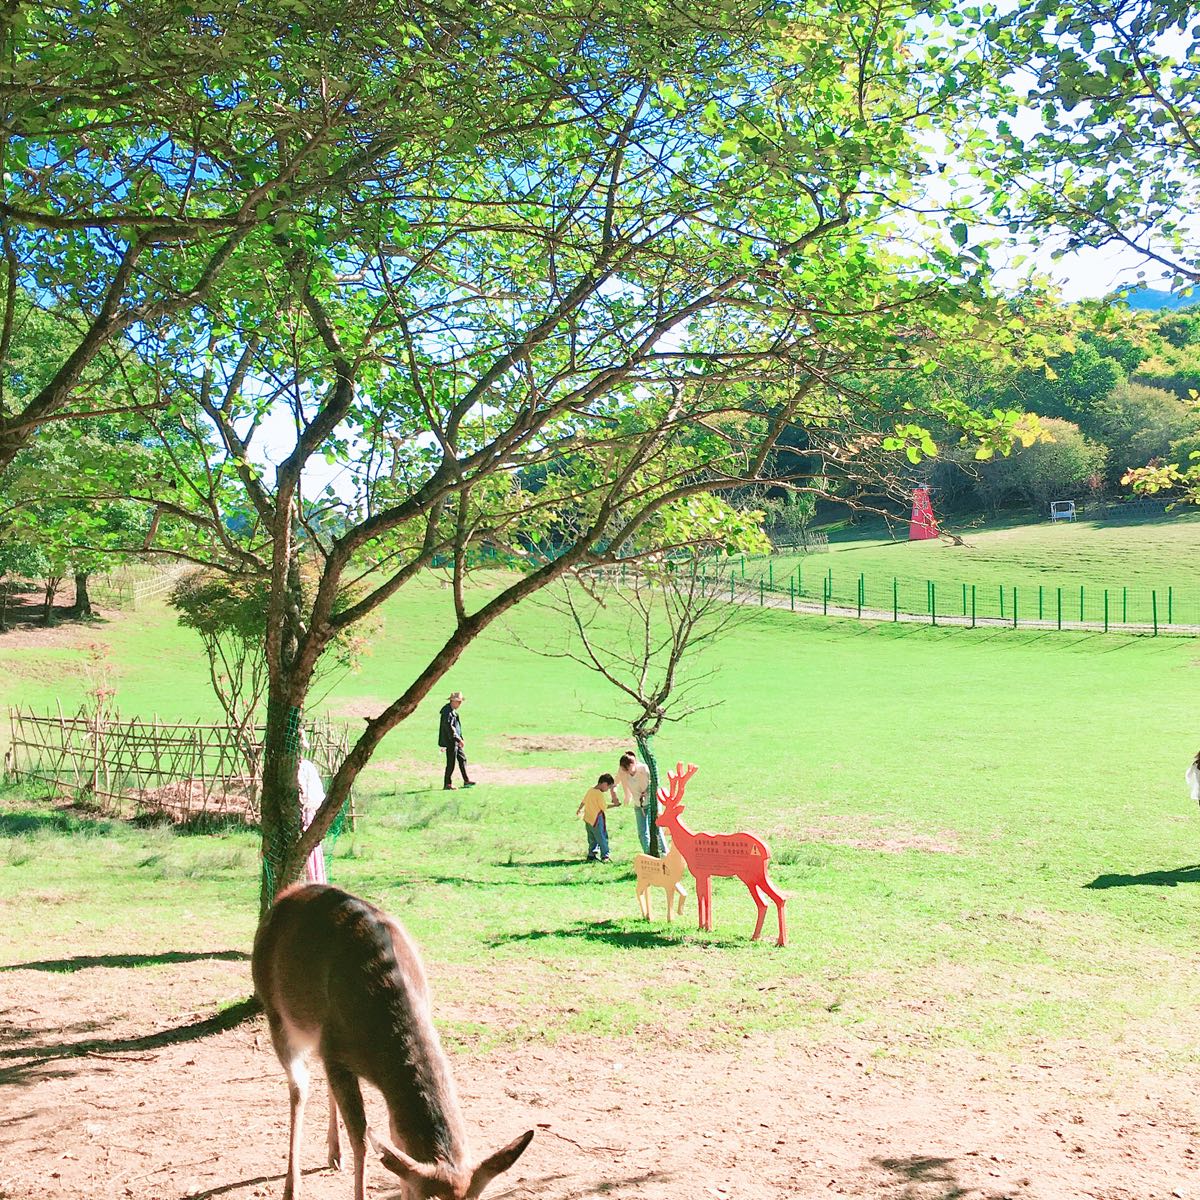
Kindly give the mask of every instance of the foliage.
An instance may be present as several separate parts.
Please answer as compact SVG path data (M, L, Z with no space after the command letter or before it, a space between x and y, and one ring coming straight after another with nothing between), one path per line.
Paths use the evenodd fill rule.
M1091 425L1099 438L1109 449L1113 466L1124 470L1170 454L1173 446L1197 435L1200 431L1195 405L1184 402L1165 390L1136 383L1124 383L1116 386L1095 407Z
M268 586L258 575L192 571L182 577L172 590L167 603L177 612L180 625L197 633L203 644L213 691L231 728L235 731L253 777L257 778L261 753L257 727L267 681L266 644ZM379 632L379 621L368 621L360 628L341 634L321 664L320 677L330 684L337 676L356 670L367 639ZM307 594L312 595L313 583L308 579Z
M7 108L2 138L4 204L0 213L3 301L0 307L0 472L45 422L99 411L86 385L88 372L105 353L124 362L134 350L145 361L204 350L188 341L188 314L221 289L233 308L256 293L263 267L277 257L276 239L290 239L285 256L310 243L324 247L355 222L367 196L373 196L368 221L378 220L380 195L401 163L411 166L410 182L454 145L461 154L489 153L513 131L545 123L565 84L561 39L522 28L542 15L519 7L487 23L469 0L446 5L415 2L400 10L389 0L298 0L285 6L266 0L213 0L198 6L158 0L135 4L97 4L87 0L12 0L0 14ZM17 398L13 332L29 298L70 321L72 340L45 360L38 387ZM123 400L123 407L145 411L164 407L170 398L158 390ZM598 16L601 26L614 15L615 4Z
M1013 229L1058 240L1061 248L1123 244L1168 271L1179 284L1200 282L1192 218L1200 204L1200 115L1194 100L1200 77L1200 29L1194 23L1194 5L1184 0L1031 0L991 20L992 48L1011 72L1010 118L998 122L998 137L984 157L989 167L1012 182L1011 204L998 204L995 211L1011 220ZM1040 115L1040 126L1030 133L1027 120L1015 119L1018 101Z
M256 727L259 707L266 684L264 645L265 631L264 589L257 578L196 572L184 576L173 588L168 602L178 614L179 624L198 633L205 651L212 687L230 728L234 730L253 779L258 777L259 746Z
M1084 487L1089 476L1103 468L1105 457L1104 448L1088 440L1074 423L1056 418L1050 418L1042 422L1043 438L1029 445L1016 447L1009 456L996 458L980 466L978 489L984 500L994 508L1015 500L1042 508L1052 499L1070 498L1075 491Z

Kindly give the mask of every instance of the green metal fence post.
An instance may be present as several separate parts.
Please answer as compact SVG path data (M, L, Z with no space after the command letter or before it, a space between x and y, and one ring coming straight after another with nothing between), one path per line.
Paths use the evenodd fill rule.
M931 624L936 625L936 589L933 581L929 581L930 593L930 608Z
M1018 590L1015 584L1012 591L1012 619L1014 629L1018 627Z
M797 576L797 591L800 596L804 595L803 587L802 568L802 564L797 567L796 578Z
M740 558L740 569L741 577L745 580L745 557L743 554Z
M829 587L829 581L827 580L823 582L823 615L828 615L828 605L830 588Z
M1127 611L1127 586L1123 586L1122 591L1122 623L1124 624L1128 622Z
M768 585L773 591L773 559L768 559Z
M759 582L760 600L760 606L764 606L764 581L760 578Z
M1002 621L1005 617L1005 595L1003 585L1000 585L999 590L999 616Z
M1154 636L1158 635L1158 621L1157 598L1157 594L1156 590L1152 590L1152 615Z
M790 603L791 611L795 612L795 584L793 579L789 577L789 583Z
M1061 587L1056 587L1057 605L1057 627L1061 632L1062 626L1062 591Z
M1080 589L1080 615L1079 619L1082 624L1085 618L1084 613L1084 585L1081 584Z
M1104 632L1107 633L1109 628L1109 593L1107 587L1104 591Z
M967 612L967 586L964 581L962 585L962 601L963 615L965 616Z
M1173 586L1168 586L1167 609L1167 624L1169 625L1173 624Z
M898 622L898 581L895 576L893 579L893 618L894 622Z
M1038 619L1040 622L1043 618L1043 585L1039 585L1038 592Z
M858 583L857 601L858 617L861 618L865 591L864 576L860 572L860 577Z
M976 628L976 584L971 584L971 627Z

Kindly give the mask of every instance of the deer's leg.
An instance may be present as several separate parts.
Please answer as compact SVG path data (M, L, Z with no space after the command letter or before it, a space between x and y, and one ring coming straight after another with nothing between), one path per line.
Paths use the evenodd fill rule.
M677 905L676 910L677 914L682 915L687 893L681 882L676 882L674 886L674 891Z
M751 940L758 940L761 935L767 909L767 905L759 890L760 885L755 881L746 880L746 885L757 908L758 912L755 929Z
M637 895L640 910L644 918L650 921L651 917L649 894L649 886L643 886L641 881L639 880Z
M696 887L698 906L698 925L701 930L711 930L711 881L708 875L697 876Z
M287 1077L289 1093L289 1138L288 1165L282 1200L299 1200L301 1185L299 1158L305 1104L309 1085L309 1072L307 1064L307 1047L293 1042L284 1023L277 1013L267 1010L268 1026L274 1049Z
M777 909L779 930L777 945L786 946L786 929L785 908L786 898L764 878L759 884L760 889L773 901Z
M336 1170L340 1170L342 1166L341 1150L338 1125L338 1111L336 1101L332 1087L329 1087L328 1103L329 1107L327 1137L327 1162L329 1167Z
M366 1119L361 1092L357 1077L351 1071L337 1063L326 1061L326 1070L332 1097L344 1120L354 1159L354 1200L364 1200L365 1191L366 1135Z

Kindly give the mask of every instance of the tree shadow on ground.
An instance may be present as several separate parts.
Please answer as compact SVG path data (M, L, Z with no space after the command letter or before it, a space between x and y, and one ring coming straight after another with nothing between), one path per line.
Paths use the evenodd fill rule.
M511 1200L515 1197L533 1194L545 1197L549 1200L585 1200L589 1197L605 1197L612 1193L627 1194L625 1189L635 1189L648 1183L669 1181L672 1173L664 1170L631 1175L616 1179L600 1179L592 1183L584 1184L576 1177L562 1174L546 1175L514 1185L504 1190L495 1193L494 1200ZM560 1183L562 1188L551 1186Z
M0 972L9 972L21 970L33 970L57 973L70 973L81 970L99 967L125 968L204 961L248 961L250 956L245 951L229 950L182 952L165 952L157 954L119 954L88 956L0 965Z
M891 1173L904 1184L904 1190L898 1195L898 1200L961 1200L969 1195L986 1200L985 1195L976 1188L961 1183L953 1168L954 1159L921 1155L915 1155L902 1158L872 1159L873 1164Z
M0 1068L0 1085L32 1082L43 1064L57 1060L149 1051L198 1040L233 1029L255 1017L262 1009L256 997L249 997L231 1005L212 1016L145 1035L122 1038L95 1038L71 1042L61 1042L35 1047L0 1049L0 1060L25 1059L10 1067Z
M13 837L45 831L56 833L94 835L101 836L110 834L120 823L112 819L80 814L75 809L55 808L41 812L0 813L0 837Z
M1130 886L1159 886L1172 887L1187 883L1200 883L1200 863L1163 871L1152 871L1134 875L1128 874L1105 874L1082 886L1091 889L1103 889Z
M80 614L74 610L73 588L68 586L65 590L68 595L72 595L72 603L51 605L49 626L45 619L45 609L43 595L31 589L11 590L5 608L5 625L0 628L0 645L2 645L4 634L32 629L41 630L63 626L88 626L108 623L108 619L95 609L91 614Z
M669 936L652 927L630 928L612 920L589 922L580 921L557 930L536 929L521 933L505 934L489 939L488 944L494 947L518 943L526 943L554 939L565 941L597 942L620 947L664 947L680 945L680 939L675 936Z
M495 864L496 866L506 869L543 868L554 868L577 867L589 865L583 858L560 859L550 860L535 860L531 861L521 860L508 861Z
M455 886L470 886L485 889L512 887L528 888L533 887L569 887L594 883L593 879L587 875L567 876L556 878L530 879L515 878L507 879L480 879L465 877L439 875L418 877L422 883Z

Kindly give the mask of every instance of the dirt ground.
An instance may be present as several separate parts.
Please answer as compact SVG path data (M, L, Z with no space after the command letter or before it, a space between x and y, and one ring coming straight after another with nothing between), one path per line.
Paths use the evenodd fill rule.
M515 1055L456 1056L454 1069L477 1151L489 1151L529 1127L538 1132L524 1158L487 1193L498 1200L609 1198L613 1200L769 1200L837 1195L892 1200L998 1200L1003 1197L1145 1200L1200 1197L1196 1099L1188 1080L1165 1081L1134 1061L1113 1078L1100 1077L1083 1047L1004 1069L958 1054L933 1068L871 1059L868 1048L850 1043L816 1049L778 1037L744 1042L738 1050L704 1053L667 1041L651 1071L640 1070L634 1043L529 1045ZM285 1085L259 1017L215 1033L197 997L240 997L248 992L248 964L242 951L224 949L148 956L81 958L0 967L0 1196L7 1200L74 1198L133 1200L244 1200L281 1195L288 1118ZM351 1200L351 1179L324 1169L324 1085L317 1078L307 1122L305 1195L311 1200ZM458 1019L501 1020L479 993L430 964L437 1009ZM368 1171L369 1196L395 1195L390 1176L376 1163ZM384 1124L377 1097L371 1122Z

